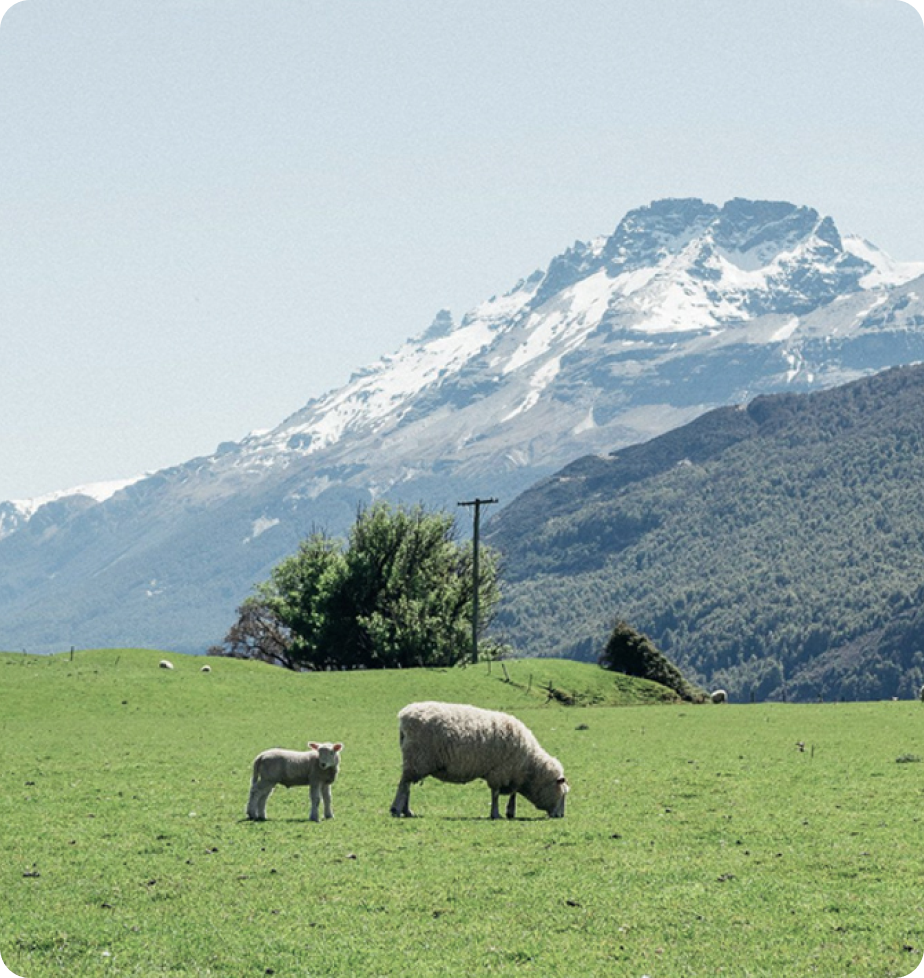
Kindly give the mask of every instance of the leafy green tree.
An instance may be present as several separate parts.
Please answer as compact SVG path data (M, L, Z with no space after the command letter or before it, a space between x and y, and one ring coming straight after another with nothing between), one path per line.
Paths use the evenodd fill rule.
M324 662L326 650L335 648L331 617L333 598L339 591L344 575L344 559L339 543L320 533L314 533L301 542L296 553L284 559L274 567L269 580L257 586L256 591L261 602L270 609L289 635L287 651L294 664L307 668Z
M605 648L599 659L599 664L604 668L631 676L648 679L672 689L684 699L691 701L701 701L704 697L703 691L686 680L677 667L664 656L647 636L635 630L623 620L616 620Z
M473 590L471 545L457 543L455 521L447 513L426 511L422 506L407 508L380 503L360 511L345 543L317 533L303 541L297 552L275 566L268 581L258 586L256 598L289 636L286 652L296 669L449 666L469 656ZM480 562L479 603L484 621L490 618L499 598L495 552L483 547Z

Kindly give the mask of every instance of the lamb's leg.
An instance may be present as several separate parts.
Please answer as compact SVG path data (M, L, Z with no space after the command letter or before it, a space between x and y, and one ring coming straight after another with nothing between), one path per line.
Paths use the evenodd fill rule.
M395 817L414 817L414 813L409 809L409 799L411 779L403 777L399 783L396 795L390 810L391 814Z
M500 794L499 790L495 788L491 788L491 811L490 818L493 820L497 820L501 818L499 807L499 798Z
M318 811L321 798L321 789L320 785L312 783L310 786L311 808L309 819L313 822L320 822Z
M332 808L331 789L331 785L328 783L324 783L321 788L324 810L324 815L325 819L332 819L334 816Z
M516 793L512 792L509 798L506 808L506 815L507 819L514 819L516 815Z
M247 808L247 817L253 820L257 820L261 821L266 819L266 806L268 798L275 787L275 784L261 781L254 780L252 783Z
M246 810L246 816L248 819L257 820L256 796L256 785L252 783L249 794Z

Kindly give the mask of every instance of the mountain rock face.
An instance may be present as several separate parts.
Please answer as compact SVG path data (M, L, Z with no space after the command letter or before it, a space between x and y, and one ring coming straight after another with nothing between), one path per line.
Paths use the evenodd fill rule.
M442 310L423 334L352 377L345 386L312 401L272 431L221 445L215 454L149 475L111 494L60 494L48 504L0 502L0 646L38 651L77 645L150 645L194 651L221 638L242 598L313 527L341 534L354 519L357 507L379 498L451 508L472 493L497 495L503 503L575 457L605 452L658 435L720 405L743 402L760 393L828 387L897 364L924 358L924 265L898 264L863 239L841 236L832 220L805 206L735 199L720 207L695 199L671 199L627 213L611 236L571 247L502 296L485 301L458 321Z
M647 634L687 676L708 687L728 689L734 699L851 699L918 698L924 673L924 364L896 368L832 389L806 394L762 395L745 406L721 407L661 436L603 457L585 456L527 490L493 520L485 540L501 550L509 574L494 631L529 653L597 660L617 616Z

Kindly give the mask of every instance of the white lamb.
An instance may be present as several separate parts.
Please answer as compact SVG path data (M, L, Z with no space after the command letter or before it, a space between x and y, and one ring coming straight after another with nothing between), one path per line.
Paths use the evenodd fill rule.
M727 693L724 689L717 689L710 694L711 701L716 704L726 703L728 698Z
M484 778L491 790L491 819L500 819L498 800L500 795L510 795L506 810L507 818L515 818L517 792L553 818L564 817L566 795L570 790L560 762L545 751L530 730L513 716L468 705L423 702L409 705L399 712L399 736L403 762L402 775L391 810L393 816L414 817L409 805L410 785L431 776L445 782L462 783Z
M170 670L174 669L173 663L168 660L164 659L159 661L159 668Z
M312 742L306 752L275 748L263 752L254 759L251 785L246 813L248 818L261 821L266 819L266 803L274 788L280 784L287 787L308 785L310 789L311 806L310 821L319 822L318 803L323 799L325 819L334 818L331 802L331 786L339 773L341 743L328 743L320 744Z

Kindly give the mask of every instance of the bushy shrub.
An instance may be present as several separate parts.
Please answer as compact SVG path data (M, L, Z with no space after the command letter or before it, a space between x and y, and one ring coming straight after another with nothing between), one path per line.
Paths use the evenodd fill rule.
M664 656L647 636L637 631L621 619L616 621L604 650L599 659L599 664L604 668L631 676L648 679L672 689L684 699L693 702L701 702L704 698L704 692L686 680L677 667Z

